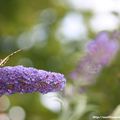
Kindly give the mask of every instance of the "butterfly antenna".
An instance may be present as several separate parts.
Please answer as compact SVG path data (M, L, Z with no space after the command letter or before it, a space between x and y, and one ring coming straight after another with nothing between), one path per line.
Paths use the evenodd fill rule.
M0 61L0 66L2 66L7 63L10 58L11 57L15 54L23 50L21 49L18 50L12 53Z

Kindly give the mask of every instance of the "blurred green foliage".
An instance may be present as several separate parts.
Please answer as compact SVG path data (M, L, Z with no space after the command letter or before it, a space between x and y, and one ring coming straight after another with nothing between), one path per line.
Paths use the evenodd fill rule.
M36 1L28 0L0 0L0 27L1 25L0 30L0 34L3 35L8 35L8 34L12 35L16 35L22 32L23 32L23 30L30 29L28 28L32 26L31 25L35 24L37 20L37 16L38 16L40 11L43 9L44 9L50 5L50 2L49 1L35 0Z
M88 23L92 15L92 11L84 11L86 12L81 11L77 13L83 16L87 27L88 35L86 40L82 41L82 37L76 40L65 42L55 37L56 32L60 22L66 14L72 11L77 12L68 7L54 3L58 1L48 0L5 0L0 0L0 57L1 59L18 49L22 48L18 43L20 35L26 32L30 32L34 26L39 24L44 26L45 32L47 36L45 40L35 40L35 44L28 48L26 43L26 49L12 57L6 65L11 65L9 66L21 64L25 66L31 66L40 69L42 69L64 73L67 79L67 84L74 84L69 78L69 74L75 67L77 62L83 54L83 47L88 40L94 37L96 33L92 31ZM69 96L63 96L63 102L66 101L69 105L65 112L65 115L62 114L62 111L55 113L49 110L42 105L40 101L40 97L39 93L27 94L22 95L18 94L13 95L9 97L11 105L8 112L12 106L22 106L26 113L26 120L70 120L74 119L75 120L81 119L82 120L86 120L90 119L91 114L94 113L100 115L110 115L114 110L120 103L120 96L119 92L120 84L120 75L119 71L120 65L119 59L120 59L119 53L117 57L112 64L104 69L103 70L97 80L96 84L89 86L87 92L83 94L87 95L87 102L82 110L76 106L80 104L79 100L81 99L81 93L75 93ZM50 14L44 15L45 10L50 10L52 9L55 13L55 15ZM79 113L79 109L82 111L79 117L72 118ZM69 117L67 119L67 114L69 115L73 112L73 116L69 119ZM62 116L66 115L66 119ZM88 110L90 104L90 110ZM78 113L74 113L76 111Z

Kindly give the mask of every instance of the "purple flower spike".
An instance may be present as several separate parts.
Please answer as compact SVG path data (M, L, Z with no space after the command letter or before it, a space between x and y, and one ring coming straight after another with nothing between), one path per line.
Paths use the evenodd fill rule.
M87 81L91 80L92 79L100 72L103 67L107 65L112 61L119 49L119 44L117 39L113 37L114 38L110 38L108 33L106 32L102 32L100 33L99 33L94 41L88 43L87 49L88 51L85 56L81 59L76 68L71 74L72 79L80 79L78 78L85 79Z
M98 63L102 65L105 65L109 63L116 54L118 50L118 45L117 41L110 39L108 33L106 32L101 32L96 38L96 39L88 44L88 53L94 62L94 63Z
M56 92L62 90L63 90L64 87L66 82L66 79L65 79L63 74L53 72L49 72L42 70L38 70L34 68L30 67L29 68L21 66L9 67L11 66L8 66L4 67L0 67L0 95L6 94L21 93L25 93L40 92L44 94L48 93L49 92Z

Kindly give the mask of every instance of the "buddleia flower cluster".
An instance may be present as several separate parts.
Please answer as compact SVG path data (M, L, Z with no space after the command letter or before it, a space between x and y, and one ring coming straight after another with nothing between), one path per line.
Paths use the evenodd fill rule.
M61 90L63 90L64 87L66 82L66 79L65 79L63 74L52 72L45 71L43 70L39 70L31 67L17 66L6 66L4 67L0 67L0 95L8 94L6 95L8 95L16 93L26 93L39 92L45 94L49 92L57 92Z
M118 42L115 38L114 36L114 38L109 36L108 32L102 32L97 35L96 39L88 43L87 48L87 52L85 56L80 60L76 68L71 74L72 79L76 79L80 78L86 80L87 82L91 82L90 80L94 78L101 70L103 67L107 65L112 61L116 54L119 48L118 43Z

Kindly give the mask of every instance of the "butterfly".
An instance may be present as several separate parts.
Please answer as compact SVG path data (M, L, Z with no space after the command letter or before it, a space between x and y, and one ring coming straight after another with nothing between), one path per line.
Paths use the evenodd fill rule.
M0 67L5 65L8 61L10 58L11 57L15 54L23 50L21 49L18 50L10 54L6 57L4 59L0 59Z

